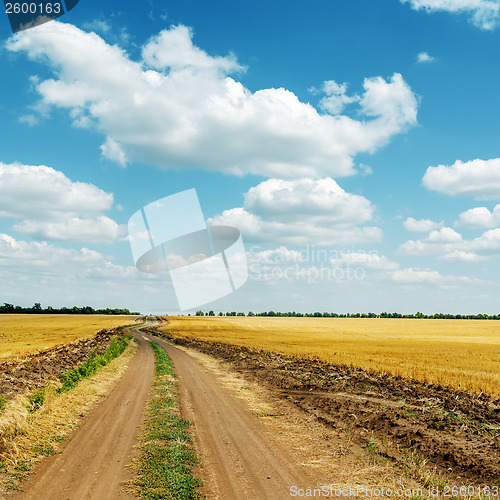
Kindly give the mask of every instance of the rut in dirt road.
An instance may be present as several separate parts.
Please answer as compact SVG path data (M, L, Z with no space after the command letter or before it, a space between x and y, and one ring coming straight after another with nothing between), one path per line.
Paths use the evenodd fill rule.
M78 430L74 432L64 445L60 454L45 458L35 470L32 478L25 484L22 492L17 494L12 498L22 500L100 500L131 499L136 497L126 492L124 482L131 477L131 473L126 467L132 459L137 436L141 425L154 371L154 355L148 344L137 331L132 330L139 344L139 350L130 363L129 367L123 377L104 401L91 412Z
M153 336L149 338L165 348L174 365L174 369L179 378L179 384L183 417L194 424L192 430L197 453L202 463L201 479L205 482L201 491L208 500L218 499L223 500L278 500L290 498L290 487L320 487L319 480L309 477L303 467L299 465L276 443L269 439L260 423L249 410L191 357L183 351Z

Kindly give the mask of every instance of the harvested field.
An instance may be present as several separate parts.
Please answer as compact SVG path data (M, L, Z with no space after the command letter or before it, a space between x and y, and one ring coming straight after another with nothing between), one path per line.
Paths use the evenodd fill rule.
M500 321L476 320L374 319L340 318L196 317L168 317L168 325L162 328L175 335L202 340L237 345L253 349L260 349L308 360L317 360L332 364L363 369L369 372L389 375L432 385L500 398Z
M163 335L175 343L193 348L222 360L244 377L265 386L276 398L284 399L294 404L313 419L344 435L376 457L394 466L426 488L449 485L499 485L500 479L500 401L483 395L479 396L440 387L434 387L384 374L378 375L358 369L334 365L319 361L298 359L294 357L218 342L209 342L170 332L168 327L162 327Z
M132 323L137 316L86 315L66 315L28 314L24 315L10 314L0 315L0 360L6 358L19 357L49 349L83 339L89 339L102 329L110 329Z

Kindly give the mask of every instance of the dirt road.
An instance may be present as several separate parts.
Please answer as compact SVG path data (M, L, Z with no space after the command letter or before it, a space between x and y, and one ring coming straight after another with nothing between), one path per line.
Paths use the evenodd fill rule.
M289 491L290 486L311 487L313 482L289 456L266 436L256 417L224 388L189 355L157 338L135 330L135 336L139 342L139 350L124 376L105 400L85 419L83 424L64 445L61 454L44 459L22 491L12 498L23 500L97 500L135 498L124 489L124 481L131 477L126 465L131 461L151 383L154 366L154 356L145 339L152 339L166 349L174 364L179 380L184 417L194 423L192 430L198 455L203 467L200 474L205 484L202 491L207 499L236 500L256 499L261 500L290 498Z
M108 500L134 498L136 497L125 492L123 482L132 476L126 466L132 458L140 424L143 420L143 414L150 388L154 369L154 355L147 342L141 335L135 333L139 346L138 352L132 360L125 374L109 395L84 421L82 426L64 443L61 454L45 458L25 486L22 492L13 497L22 500Z
M193 423L193 435L198 455L203 465L201 477L204 482L202 492L207 499L234 500L278 500L290 498L290 486L296 486L302 488L319 486L299 465L294 462L285 450L265 436L264 430L254 415L226 389L220 386L216 379L186 353L157 338L153 338L157 343L164 347L174 364L179 380L184 417Z

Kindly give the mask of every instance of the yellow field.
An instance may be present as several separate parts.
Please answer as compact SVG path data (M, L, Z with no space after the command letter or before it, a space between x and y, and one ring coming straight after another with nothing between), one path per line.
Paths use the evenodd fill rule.
M366 370L398 376L422 382L491 395L500 399L500 321L488 320L446 320L329 318L205 317L168 317L169 323L162 329L176 334L205 340L223 342L253 348L259 348L307 359L318 359L331 363L358 367Z
M91 337L100 330L104 328L108 329L130 323L137 317L133 316L89 315L50 315L42 314L38 315L32 314L1 314L0 319L0 360L11 356L16 357L50 348L57 345L66 344L81 339Z

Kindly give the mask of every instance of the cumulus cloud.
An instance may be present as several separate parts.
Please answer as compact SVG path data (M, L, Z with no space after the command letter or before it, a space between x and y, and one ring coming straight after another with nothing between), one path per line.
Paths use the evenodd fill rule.
M429 63L435 61L435 58L427 53L428 52L420 52L417 56L417 62L420 63Z
M371 220L374 208L370 201L361 196L345 192L332 178L316 179L302 179L291 181L276 179L270 179L249 190L245 195L245 208L254 214L271 217L275 220L283 220L287 221L306 216L309 220L316 219L321 219L338 225L345 224L349 225L362 223Z
M65 218L82 214L95 214L104 210L109 210L113 203L113 195L102 190L91 184L79 182L73 182L62 173L44 165L35 166L25 165L19 163L7 164L0 162L0 217L7 218L29 218L39 220L49 220Z
M43 165L36 166L24 165L19 163L7 164L0 162L0 218L23 219L13 226L16 231L36 238L63 241L112 242L123 232L116 222L100 213L111 208L113 201L113 195L105 192L92 184L72 181L61 172Z
M127 165L127 160L126 155L123 149L119 143L111 138L112 137L107 137L105 142L101 146L101 152L104 157L110 160L115 162L124 167Z
M428 12L448 12L456 14L462 13L469 15L472 23L479 28L486 30L492 30L497 26L500 18L500 2L497 0L401 0L402 3L409 3L414 10L425 10Z
M427 236L426 241L434 243L454 243L462 241L462 235L457 232L453 229L449 227L443 227L439 230L434 230Z
M392 273L392 277L393 281L404 284L423 284L444 285L448 285L460 283L473 283L479 281L466 276L441 275L438 271L425 269L411 268L401 269L403 270L397 270Z
M7 258L14 263L19 263L23 266L46 268L50 268L54 265L63 265L68 262L77 263L81 265L86 264L94 264L105 260L103 256L98 252L84 248L78 250L61 248L44 242L32 242L20 241L7 234L4 233L0 235L0 262Z
M76 241L92 243L104 243L116 241L126 230L122 228L113 220L105 216L100 216L96 218L83 219L78 217L73 217L63 221L57 222L53 222L26 220L14 225L13 229L18 232L36 238L44 240L61 241Z
M454 225L472 228L494 228L500 226L500 205L496 205L492 212L486 207L476 207L463 212L459 215L459 219Z
M486 260L486 257L478 255L472 252L468 252L461 250L455 250L438 258L445 261L455 263L459 263L476 262Z
M424 176L422 182L426 188L451 195L462 196L472 196L482 199L498 199L500 196L500 159L483 160L477 159L467 162L457 161L451 166L440 165L436 167L429 167Z
M436 222L429 219L423 219L417 220L411 217L410 217L403 222L403 226L407 231L416 232L429 232L436 229L440 229L444 225L444 221Z
M231 225L239 228L247 240L275 242L285 244L302 245L312 243L316 245L347 244L380 240L382 235L380 228L360 225L371 221L375 207L364 197L346 192L331 178L317 179L303 179L289 181L271 178L246 192L244 206L227 210L208 221L215 225Z
M322 92L323 91L325 95L321 100L319 104L322 109L333 115L341 113L347 104L355 102L359 100L359 96L349 96L346 94L347 90L347 84L338 84L333 80L323 82Z
M359 153L374 151L417 122L417 99L400 74L395 74L387 80L380 77L364 79L362 95L349 98L341 85L324 83L325 96L334 98L322 108L328 113L321 114L311 105L300 101L295 94L283 88L262 89L253 93L230 75L243 69L233 55L212 56L193 44L191 30L184 26L175 26L154 36L142 49L142 59L134 62L118 45L110 46L95 33L87 33L73 26L55 21L14 35L7 43L8 49L47 64L53 72L53 77L39 82L35 87L40 96L38 107L48 111L53 108L67 109L76 126L92 127L106 137L101 150L104 156L123 165L136 160L163 168L199 168L237 174L252 173L269 177L290 178L352 175L355 171L353 158ZM335 99L342 101L356 100L360 118L356 120L337 113L341 106Z
M439 231L434 231L430 233L428 237L423 240L409 240L399 246L399 253L406 255L418 256L431 255L438 255L440 259L452 262L477 262L493 255L500 255L500 228L489 230L485 232L480 236L470 240L464 240L461 235L451 228L444 227Z
M398 269L400 267L398 263L390 260L385 256L372 252L368 253L364 252L342 252L340 256L331 260L333 266L343 265L348 265L352 267L356 266L372 270L383 271L390 271Z
M0 234L0 289L4 298L10 302L24 304L43 301L44 305L65 306L90 304L96 307L136 307L142 296L147 298L140 306L145 308L160 295L162 304L158 303L154 307L164 308L168 296L172 304L176 302L170 290L163 285L161 290L157 289L152 290L151 286L160 281L157 276L141 273L132 265L118 265L101 253L86 247L75 249L64 248L47 242L27 241L15 238L8 234Z

